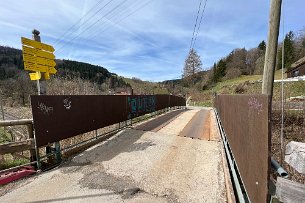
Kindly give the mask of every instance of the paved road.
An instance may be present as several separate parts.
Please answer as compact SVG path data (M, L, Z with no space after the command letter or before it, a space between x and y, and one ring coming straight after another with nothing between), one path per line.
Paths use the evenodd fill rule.
M201 140L178 136L182 132L186 133L185 127L191 122L197 122L194 117L200 119L200 109L194 109L170 114L176 119L159 118L167 121L167 125L153 126L152 130L158 129L155 133L146 129L128 129L120 132L108 140L95 146L76 156L69 161L57 168L17 183L15 189L0 197L0 202L126 202L130 203L143 202L227 202L226 176L222 153L222 145L215 130L209 130L212 141ZM211 128L213 120L211 116L210 126L204 124L204 128ZM205 113L211 113L208 109ZM154 120L155 124L160 122Z

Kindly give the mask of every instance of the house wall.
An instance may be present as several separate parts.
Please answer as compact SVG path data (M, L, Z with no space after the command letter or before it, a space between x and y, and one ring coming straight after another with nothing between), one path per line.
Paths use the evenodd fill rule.
M305 64L302 65L297 68L296 68L289 72L287 72L287 78L296 77L296 75L293 74L297 71L299 71L298 75L297 76L301 76L305 75Z

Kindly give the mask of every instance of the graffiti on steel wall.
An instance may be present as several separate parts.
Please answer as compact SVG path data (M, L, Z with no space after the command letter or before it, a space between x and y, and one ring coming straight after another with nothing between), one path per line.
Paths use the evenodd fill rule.
M38 107L37 108L44 114L49 115L47 114L53 113L53 107L49 106L48 107L45 103L39 102L38 103Z
M256 110L259 115L263 110L263 105L258 99L254 97L250 97L248 101L248 104L250 108Z
M64 106L67 110L70 110L72 106L72 104L71 106L72 102L70 98L66 98L63 100Z
M154 112L156 109L156 96L154 95L145 95L143 96L128 96L127 101L130 111L128 115L128 117L129 119L135 117L139 115L145 114L150 112Z

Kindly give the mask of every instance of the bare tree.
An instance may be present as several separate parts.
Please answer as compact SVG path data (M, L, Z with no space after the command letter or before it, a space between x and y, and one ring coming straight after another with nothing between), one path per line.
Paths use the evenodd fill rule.
M202 63L200 57L194 49L191 49L189 53L187 58L186 58L184 67L183 72L183 78L194 75L196 73L200 72L202 69Z

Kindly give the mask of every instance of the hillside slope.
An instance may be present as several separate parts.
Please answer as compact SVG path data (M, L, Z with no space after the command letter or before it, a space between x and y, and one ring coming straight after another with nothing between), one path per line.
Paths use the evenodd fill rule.
M240 77L228 80L225 80L217 83L213 86L206 90L196 92L190 95L192 99L193 104L196 105L213 106L213 93L222 94L261 94L262 84L262 75L242 75ZM285 98L293 97L303 95L305 95L305 81L300 81L298 82L294 82L284 83L284 90ZM274 83L274 87L273 98L274 101L281 99L281 83ZM275 80L281 80L281 70L277 70L275 73ZM286 74L284 74L284 78L286 78Z

